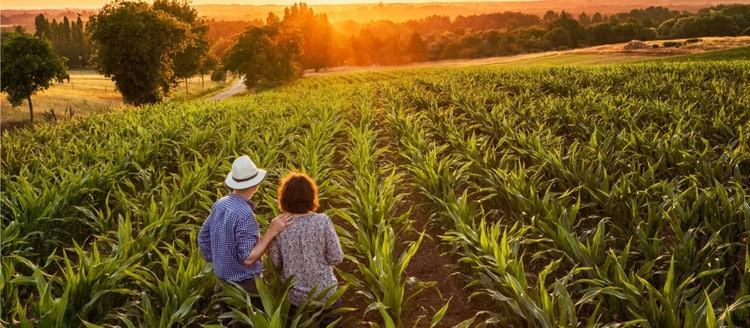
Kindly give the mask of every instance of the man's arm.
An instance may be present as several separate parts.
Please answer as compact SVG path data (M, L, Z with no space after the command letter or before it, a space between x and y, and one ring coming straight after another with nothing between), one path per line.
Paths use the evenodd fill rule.
M243 265L249 266L256 262L263 255L273 239L290 224L291 224L292 220L291 216L282 214L273 219L268 230L259 240L252 249L250 253L243 261Z
M202 255L207 262L212 262L212 256L210 235L210 231L209 222L210 216L204 223L201 228L199 232L198 239L199 248Z

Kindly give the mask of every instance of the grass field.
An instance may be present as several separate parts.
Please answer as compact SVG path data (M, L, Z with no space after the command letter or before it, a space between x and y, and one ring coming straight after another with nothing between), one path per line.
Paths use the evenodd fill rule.
M35 121L39 122L53 120L50 111L53 111L57 120L69 120L72 112L74 117L83 117L89 115L116 112L128 107L123 103L121 95L116 89L113 81L92 70L69 70L70 82L56 83L50 88L32 96ZM173 99L177 101L194 99L223 88L231 82L219 83L211 81L209 76L204 76L203 86L199 77L195 77L189 80L189 85L186 93L184 82L174 89ZM0 123L4 126L24 124L29 121L29 109L26 100L22 105L15 107L10 106L4 93L0 100Z

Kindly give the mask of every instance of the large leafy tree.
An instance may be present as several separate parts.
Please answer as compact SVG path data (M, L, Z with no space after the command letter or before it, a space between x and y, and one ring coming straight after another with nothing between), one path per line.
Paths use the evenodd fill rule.
M153 4L154 9L163 11L190 26L190 40L185 49L177 53L174 57L174 83L178 79L187 79L201 72L202 64L208 60L210 45L208 34L209 28L207 23L204 18L198 16L197 10L192 7L190 1L186 0L155 0Z
M31 96L37 92L50 87L53 79L61 79L66 75L65 58L58 56L50 42L46 40L33 35L22 33L12 33L4 38L0 55L0 64L1 70L0 83L2 91L7 93L8 100L12 106L19 106L24 100L28 101L30 113L30 121L33 122L33 108Z
M271 84L289 81L299 77L302 72L298 60L301 50L301 42L299 34L280 23L277 16L270 14L267 25L262 27L249 26L245 32L238 36L235 44L225 55L222 59L222 63L225 69L245 76L245 84L249 89L262 84Z
M143 2L115 1L104 6L97 15L91 16L87 26L87 31L94 50L93 65L99 72L112 79L126 102L135 105L160 102L164 95L169 95L169 88L175 77L174 60L175 56L185 50L190 41L190 26L164 11L154 9L150 4Z

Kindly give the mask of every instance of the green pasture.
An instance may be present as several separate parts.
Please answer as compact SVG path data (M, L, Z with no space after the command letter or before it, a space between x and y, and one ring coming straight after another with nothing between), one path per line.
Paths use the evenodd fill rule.
M78 119L64 124L44 124L3 134L1 158L0 319L5 327L218 327L220 316L215 306L220 299L237 305L241 310L223 316L260 327L311 327L321 305L314 296L293 316L287 316L289 281L282 281L268 261L261 289L265 307L253 310L241 292L213 295L215 277L197 250L196 235L214 200L228 192L221 184L233 158L244 153L270 172L255 198L262 228L277 214L275 191L281 177L291 170L308 172L320 185L321 210L333 219L347 259L337 269L346 327L742 327L750 325L750 242L750 62L730 51L710 54L711 60L675 59L604 65L580 65L601 60L588 55L559 60L573 65L503 65L380 71L305 78L286 86L215 102L172 102ZM428 278L420 267L427 240L451 260ZM461 299L452 298L444 279L453 279L466 289ZM424 295L437 295L425 305Z

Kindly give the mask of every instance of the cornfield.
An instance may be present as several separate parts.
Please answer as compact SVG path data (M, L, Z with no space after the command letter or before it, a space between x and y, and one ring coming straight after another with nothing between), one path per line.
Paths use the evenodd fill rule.
M8 133L2 135L2 266L0 276L2 327L213 327L221 322L215 301L227 300L246 310L222 315L258 327L308 327L317 315L315 298L292 317L286 317L288 281L281 281L269 264L263 286L264 309L253 309L241 293L212 294L216 278L197 250L196 235L214 200L226 194L222 181L234 156L246 153L270 173L256 195L258 219L264 227L277 213L275 193L278 182L289 170L308 172L320 185L321 209L335 220L347 259L338 272L347 325L377 327L439 327L452 300L424 315L412 316L419 295L440 285L435 281L423 281L406 270L426 237L436 239L455 264L443 269L463 282L471 300L484 306L463 318L460 327L738 327L750 325L750 91L750 61L736 53L603 66L441 68L352 74L304 79L288 86L221 102L175 102ZM424 230L417 230L416 221L427 221Z

